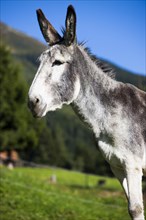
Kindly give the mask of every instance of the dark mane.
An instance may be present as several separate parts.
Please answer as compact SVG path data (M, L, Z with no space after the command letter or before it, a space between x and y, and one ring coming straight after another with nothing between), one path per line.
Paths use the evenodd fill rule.
M114 69L106 62L102 60L100 60L100 59L95 56L97 55L92 54L91 50L87 47L85 47L85 50L90 57L92 61L93 60L95 62L98 67L102 69L102 71L110 77L114 79L115 78L115 74L116 74ZM80 44L83 45L83 43Z
M91 50L89 49L91 48L85 47L86 42L84 41L78 43L79 46L83 46L85 50L91 59L91 60L95 62L98 67L102 69L102 71L110 77L114 79L115 79L115 74L116 76L115 70L106 62L98 58L97 57L96 55L92 54ZM65 28L63 27L62 26L61 31L64 37L65 32Z

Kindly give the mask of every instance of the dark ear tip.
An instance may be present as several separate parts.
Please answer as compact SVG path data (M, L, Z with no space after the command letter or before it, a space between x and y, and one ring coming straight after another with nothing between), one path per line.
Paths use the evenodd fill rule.
M41 9L37 9L36 12L38 14L42 12L42 10Z
M68 6L68 11L73 11L71 12L75 13L75 10L73 6L71 5Z
M38 16L43 16L44 18L44 15L41 9L37 9L36 12Z
M68 9L74 9L74 8L71 4L70 6L69 4Z

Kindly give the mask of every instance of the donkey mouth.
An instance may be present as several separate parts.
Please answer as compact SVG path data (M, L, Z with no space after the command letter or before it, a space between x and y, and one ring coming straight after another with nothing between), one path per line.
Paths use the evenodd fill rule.
M46 115L47 103L42 109L38 108L33 110L32 113L35 118L41 118Z

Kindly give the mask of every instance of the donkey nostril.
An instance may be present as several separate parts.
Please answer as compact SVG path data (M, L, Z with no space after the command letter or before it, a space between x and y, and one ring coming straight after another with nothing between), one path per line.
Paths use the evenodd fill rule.
M36 98L36 103L37 105L40 101L39 98Z
M32 99L32 97L28 99L28 107L32 110L38 105L40 104L40 100L42 100L38 97L33 97Z

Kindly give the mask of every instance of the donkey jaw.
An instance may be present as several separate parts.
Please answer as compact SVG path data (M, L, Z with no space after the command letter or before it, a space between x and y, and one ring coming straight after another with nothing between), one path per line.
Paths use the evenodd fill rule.
M38 111L39 112L35 112L33 113L34 117L38 118L42 118L42 117L46 116L47 113L53 111L58 110L56 109L61 109L63 105L63 103L59 104L61 105L47 106L47 103L46 105L43 109Z

